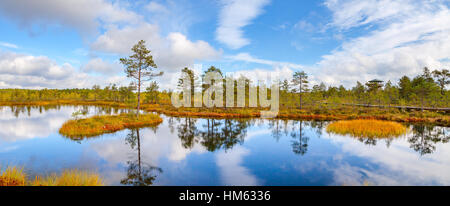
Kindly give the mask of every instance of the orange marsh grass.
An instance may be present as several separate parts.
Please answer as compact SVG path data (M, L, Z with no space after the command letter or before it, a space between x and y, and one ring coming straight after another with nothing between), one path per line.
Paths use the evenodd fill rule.
M97 136L102 134L116 132L128 128L135 128L139 127L152 126L160 124L163 120L158 115L154 114L144 114L139 116L139 119L133 115L127 114L122 114L120 115L116 115L96 116L84 119L76 120L70 120L63 124L59 131L59 133L67 137L75 138L84 137L90 137Z
M63 171L61 175L53 174L44 178L37 176L32 180L28 179L26 174L22 168L14 167L8 167L4 170L0 170L0 186L103 186L104 184L102 179L98 174L94 173L77 170L69 170Z
M407 128L403 125L399 123L395 122L378 120L350 120L346 121L340 121L329 124L327 128L327 132L342 135L350 135L354 137L380 138L385 138L398 137L402 135L407 133Z
M4 170L1 170L1 167L0 170L0 186L24 186L26 182L26 176L22 168L14 167L8 167Z
M53 174L44 178L36 177L34 181L30 184L33 186L104 186L103 181L98 174L76 170L66 170L60 175Z

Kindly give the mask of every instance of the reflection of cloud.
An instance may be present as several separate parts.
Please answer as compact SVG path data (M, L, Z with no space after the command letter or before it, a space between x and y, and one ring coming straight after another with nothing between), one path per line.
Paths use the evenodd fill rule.
M268 129L262 128L257 129L259 130L254 130L248 131L246 137L245 136L245 141L249 141L249 140L254 138L257 137L265 135L270 135L270 132L272 132Z
M256 177L252 175L248 169L242 166L243 157L249 154L249 150L245 148L240 146L235 146L231 151L227 152L221 151L217 154L216 158L216 162L220 170L222 180L223 184L227 185L240 186L253 186L258 185L258 181Z
M363 168L354 166L350 166L343 162L338 163L340 166L334 170L335 184L339 185L346 184L361 184L365 181L371 184L380 185L430 185L434 184L445 185L450 185L450 144L440 144L436 145L436 152L426 156L422 156L410 148L410 144L404 139L397 139L393 141L389 148L381 142L375 146L368 147L359 142L352 138L333 135L330 137L334 143L341 145L344 152L363 158L368 162L364 165L370 168ZM377 165L374 168L373 164Z
M70 116L72 109L70 108L61 108L61 111L55 110L51 110L41 113L36 109L32 109L30 112L31 115L21 114L16 118L12 112L5 107L2 109L0 109L0 140L11 142L26 139L30 139L38 137L46 137L57 131L61 126Z
M199 145L195 145L193 149L187 149L183 147L181 141L176 134L172 134L166 124L158 126L158 134L165 134L164 137L159 136L149 129L144 129L140 130L141 142L141 158L145 160L146 163L157 165L158 163L158 159L162 157L167 157L169 160L178 162L184 160L188 154L192 152L201 153L205 152L205 149ZM123 154L135 154L135 151L130 146L126 144L123 138L106 141L101 143L93 143L92 146L95 151L102 157L112 163L125 163L129 160L129 156Z
M71 118L71 114L75 111L81 109L81 107L63 106L58 110L56 109L42 110L42 114L35 106L31 108L28 116L28 110L24 110L16 117L9 107L0 107L0 140L12 142L15 141L40 137L48 137L53 133L57 133L57 132L64 122ZM95 108L91 107L90 106L87 117L95 113Z
M140 129L141 142L141 158L144 163L153 166L158 166L161 159L166 158L171 161L178 163L186 159L187 156L191 153L204 153L206 150L201 145L197 144L191 149L184 148L181 141L176 134L171 133L166 121L158 127L158 133L156 134L149 129ZM126 166L128 161L133 160L137 160L137 155L136 150L134 150L125 142L124 138L115 138L117 139L106 140L92 143L91 146L102 159L106 160L111 168L106 171L106 178L113 178L111 179L107 179L108 182L119 182L125 175L123 169L121 175L118 175L118 171L116 169L117 164L124 166ZM125 137L128 131L127 132L117 133ZM164 136L159 135L164 133ZM137 150L137 144L135 148Z

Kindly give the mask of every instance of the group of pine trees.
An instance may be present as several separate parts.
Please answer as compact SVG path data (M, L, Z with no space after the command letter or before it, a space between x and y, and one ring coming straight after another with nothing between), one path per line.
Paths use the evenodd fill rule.
M295 72L292 78L279 81L280 91L280 108L289 108L320 107L324 105L337 105L342 104L361 105L392 105L430 107L443 107L448 108L450 103L449 92L446 88L450 83L450 72L446 69L431 71L425 67L422 74L412 78L404 76L395 84L390 81L385 83L381 80L373 80L366 83L357 82L353 88L348 89L343 86L327 86L323 83L311 87L306 72ZM126 67L125 72L129 78L133 79L133 83L128 86L118 86L114 84L101 88L97 84L90 89L65 89L61 90L53 89L34 90L18 89L0 89L0 102L19 102L65 100L94 101L135 102L139 110L140 103L163 104L170 104L171 91L159 91L159 86L156 81L152 81L154 77L161 76L164 72L155 72L157 67L149 50L145 46L145 41L141 40L132 49L133 54L127 58L121 58L120 62ZM194 95L196 88L201 88L203 92L210 86L202 82L208 72L217 72L224 80L224 97L227 93L225 82L234 81L235 97L237 92L239 86L244 86L246 91L245 96L248 103L250 87L259 91L259 86L252 82L246 77L242 76L237 79L225 76L219 68L212 66L200 76L196 76L194 72L187 67L182 70L183 77L178 80L178 85L181 91L185 88L184 81L186 74L191 83L191 95ZM145 81L151 81L147 87L143 86ZM238 80L244 80L244 85L238 84Z
M412 78L405 76L401 78L396 84L390 81L383 83L380 81L373 81L365 83L357 82L355 86L349 89L342 86L337 87L333 86L327 86L323 83L311 86L308 81L308 75L303 72L296 72L291 79L287 79L280 81L280 105L293 108L317 106L324 103L329 104L341 103L346 104L383 105L394 105L426 107L449 107L450 101L449 91L446 87L450 84L450 72L444 69L431 72L427 67L421 74ZM134 83L128 86L119 86L112 84L102 88L96 84L90 89L46 89L38 90L16 89L0 89L0 102L16 102L39 101L66 100L93 101L136 102L136 94L137 87ZM151 81L143 92L143 97L141 102L154 104L157 103L170 104L170 99L171 91L161 91L156 81ZM201 79L204 74L199 77L195 76L194 72L188 68L184 68L182 72L190 77L192 84L192 91L194 91L194 85L205 89L209 86L201 83ZM204 72L216 71L223 75L221 70L213 66ZM239 78L245 78L247 91L253 83L244 76ZM180 87L183 83L181 77L178 82Z
M283 106L292 108L294 107L302 109L303 107L319 106L325 104L379 105L390 106L396 105L403 106L434 107L450 107L449 91L445 88L450 84L450 71L445 69L432 71L425 67L423 73L412 78L404 76L395 84L390 81L385 83L381 80L373 80L363 84L358 81L354 87L348 89L343 86L327 86L323 83L311 86L308 80L308 75L304 72L295 72L291 79L279 80L280 92L280 102ZM209 86L201 83L201 80L207 72L216 71L225 79L229 80L229 77L225 77L220 69L213 66L206 70L200 77L196 76L192 70L186 67L182 71L183 75L187 75L191 83L191 95L193 95L196 87L201 84L203 91ZM260 88L251 82L247 77L241 76L240 78L246 79L246 92L252 86ZM184 86L183 77L178 80L179 90L183 90ZM237 79L235 79L235 94L237 89ZM224 96L226 93L226 88L224 82ZM248 100L248 93L246 97Z

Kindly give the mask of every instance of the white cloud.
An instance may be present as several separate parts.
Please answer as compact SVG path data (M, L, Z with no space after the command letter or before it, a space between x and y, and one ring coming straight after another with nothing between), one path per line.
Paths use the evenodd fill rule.
M347 29L376 22L391 21L408 16L412 15L417 9L421 9L421 7L416 7L414 0L367 0L363 1L345 0L328 0L324 3L333 13L333 20L331 24L341 29ZM423 1L425 4L429 4L427 2Z
M171 33L166 37L160 37L158 26L151 24L145 23L138 26L129 26L122 28L112 27L97 39L90 47L94 50L122 55L126 55L130 54L132 46L137 43L138 40L145 40L149 49L152 51L155 61L159 68L166 72L173 72L178 71L185 67L193 66L196 61L207 60L212 60L218 58L222 52L215 49L206 42L201 40L193 42L187 39L187 37L180 33Z
M7 74L23 76L34 75L38 75L44 78L55 80L58 80L66 78L72 73L74 72L74 68L68 64L58 65L47 57L43 56L33 56L13 53L11 52L0 52L0 71L2 75L7 75Z
M295 30L296 29L301 30L303 32L312 32L317 29L316 28L313 24L312 24L304 20L301 20L299 21L293 26Z
M152 1L146 6L145 7L146 9L151 12L160 13L166 13L170 11L163 5L154 1Z
M225 57L228 59L236 61L242 61L252 63L262 64L266 65L275 66L288 67L294 69L301 69L305 67L303 66L298 64L294 64L292 63L275 61L262 59L257 58L252 56L248 53L239 53L239 54Z
M348 30L356 27L365 26L370 32L361 36L343 42L340 48L325 56L318 64L320 71L314 75L319 79L334 85L343 84L347 86L354 85L356 81L365 81L375 78L386 80L396 80L405 75L417 75L426 66L435 69L445 68L450 66L449 62L442 61L450 57L450 9L440 1L394 1L380 0L374 1L338 0L330 0L325 3L333 13L333 20L331 24L334 28Z
M108 75L112 75L116 74L122 70L122 67L118 62L112 63L107 62L100 58L92 58L88 63L81 67L82 71L87 72L94 72L103 74Z
M192 1L186 0L169 0L165 1L152 1L147 4L144 8L149 12L146 12L146 18L147 22L153 24L158 25L160 29L163 34L167 34L171 32L179 32L184 34L188 34L189 27L200 19L197 11L195 10L199 7L194 2L192 5Z
M90 87L94 84L105 85L111 83L125 83L125 77L113 76L107 78L103 77L95 77L79 71L70 64L66 63L62 64L57 64L56 62L45 56L36 56L0 51L0 88L33 88L37 89L42 88L83 88Z
M250 44L250 40L244 37L243 36L243 28L251 23L253 19L260 15L263 11L263 7L269 4L270 0L222 0L223 7L220 12L219 19L219 26L216 31L216 39L220 42L225 44L229 47L233 49L238 49L249 44Z
M137 22L141 20L141 17L133 12L124 9L124 5L117 3L119 2L112 3L105 0L66 0L62 1L58 0L42 0L38 1L16 0L2 0L0 3L0 14L11 19L23 27L32 30L34 24L44 28L53 25L68 26L76 28L83 32L95 32L100 23L104 23Z
M0 46L14 49L18 49L19 47L17 45L5 42L0 42Z

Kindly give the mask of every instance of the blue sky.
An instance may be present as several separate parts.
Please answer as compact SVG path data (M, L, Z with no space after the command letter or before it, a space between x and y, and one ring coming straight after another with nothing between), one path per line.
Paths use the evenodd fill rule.
M314 0L310 1L284 0L143 0L134 1L118 0L43 0L39 1L13 0L1 0L0 5L0 24L2 31L0 38L0 88L57 88L90 87L94 84L106 85L110 83L129 84L117 59L129 55L130 47L141 39L146 40L155 57L156 63L166 74L159 79L162 88L173 88L180 70L186 66L198 70L214 65L231 74L258 77L268 74L276 74L283 78L291 76L293 72L303 70L310 74L311 84L325 83L331 85L351 86L357 81L365 81L375 78L397 81L403 75L417 75L425 65L433 69L450 68L450 0Z

